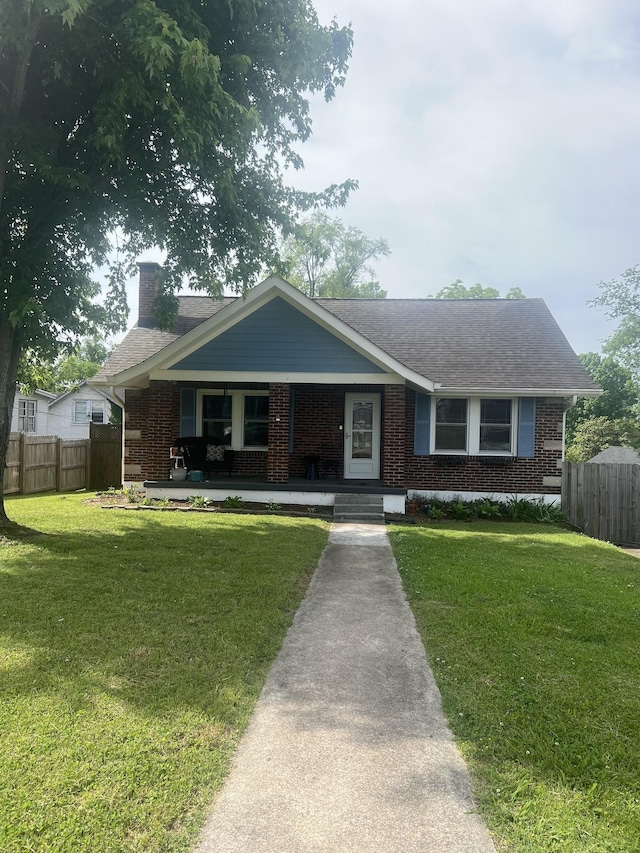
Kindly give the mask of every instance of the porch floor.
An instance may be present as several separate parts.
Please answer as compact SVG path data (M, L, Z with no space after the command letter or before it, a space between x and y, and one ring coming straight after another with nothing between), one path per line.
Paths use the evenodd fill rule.
M384 485L380 480L368 480L332 478L313 480L302 478L291 478L285 483L271 483L262 478L220 475L201 482L167 480L145 481L143 487L149 497L186 500L193 495L201 495L215 501L223 500L228 496L239 496L242 500L250 502L266 502L275 501L286 504L315 505L333 506L336 494L382 495L385 512L403 513L407 494L406 488L396 488Z

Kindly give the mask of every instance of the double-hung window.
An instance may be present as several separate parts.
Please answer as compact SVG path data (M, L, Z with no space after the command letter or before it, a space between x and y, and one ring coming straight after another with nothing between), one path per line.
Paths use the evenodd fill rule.
M74 400L74 407L73 422L76 424L85 424L91 422L100 424L105 422L105 406L103 402L87 400Z
M231 390L227 392L203 391L199 394L200 417L203 436L211 437L213 444L225 445L237 450L247 449L264 450L268 445L268 419L269 403L268 392Z
M433 401L432 418L435 426L433 430L431 452L447 454L492 455L510 455L514 453L514 426L515 408L513 398L454 398L435 397Z
M32 433L36 431L36 400L20 400L18 410L18 427L19 431L27 433Z

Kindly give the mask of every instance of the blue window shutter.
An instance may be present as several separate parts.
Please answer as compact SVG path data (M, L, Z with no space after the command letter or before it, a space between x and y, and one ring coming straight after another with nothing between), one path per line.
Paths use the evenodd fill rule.
M196 436L196 393L194 388L182 388L180 392L180 437Z
M289 453L293 453L294 443L294 412L295 390L294 388L290 388L290 395L289 418Z
M520 397L519 402L518 429L517 456L525 458L533 458L535 454L535 406L536 400L532 397Z
M416 392L415 397L414 447L414 455L421 456L429 455L430 451L430 425L431 395Z

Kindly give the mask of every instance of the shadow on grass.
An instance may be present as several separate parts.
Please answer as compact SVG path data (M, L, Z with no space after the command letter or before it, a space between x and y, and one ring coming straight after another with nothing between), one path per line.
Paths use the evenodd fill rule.
M17 537L5 545L6 562L0 573L1 629L14 655L3 677L3 690L12 695L58 694L75 710L105 698L129 702L152 714L170 713L176 706L195 707L223 719L235 705L257 695L267 667L274 658L327 537L320 524L290 525L255 518L238 520L226 515L223 523L211 516L177 516L119 513L106 530L99 515L95 530L82 529Z

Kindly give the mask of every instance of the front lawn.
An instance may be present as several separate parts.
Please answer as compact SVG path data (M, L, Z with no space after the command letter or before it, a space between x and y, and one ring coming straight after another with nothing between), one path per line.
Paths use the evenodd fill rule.
M519 524L477 523L393 529L391 535L396 559L443 698L445 712L473 775L476 800L500 850L518 853L628 853L640 851L640 561L604 543L559 529Z
M82 497L57 495L8 500L9 516L41 535L0 541L0 850L114 853L118 851L185 851L190 849L214 792L220 786L231 756L327 539L327 525L319 520L204 514L126 512L86 506Z

